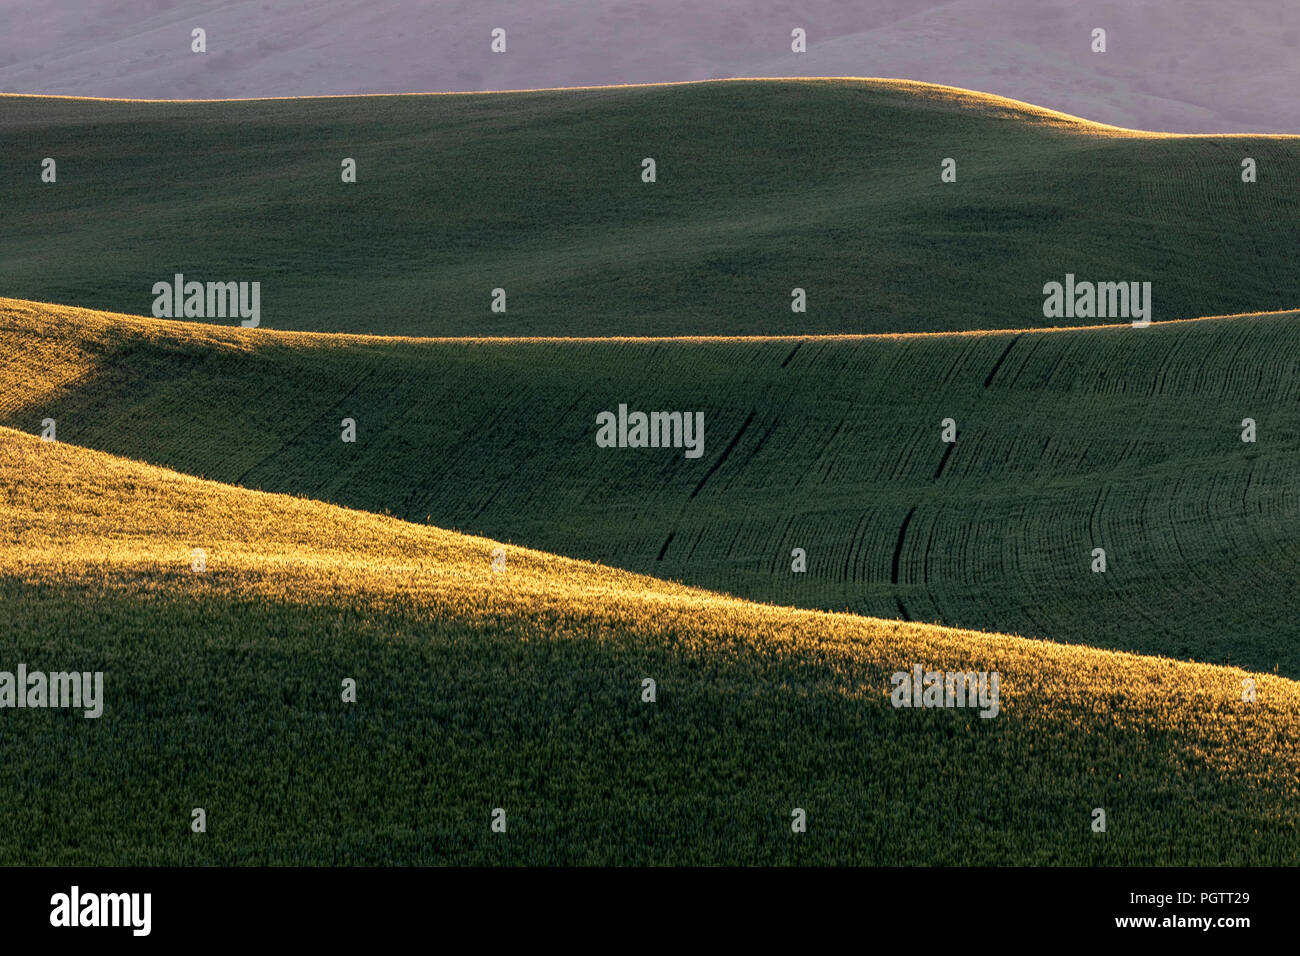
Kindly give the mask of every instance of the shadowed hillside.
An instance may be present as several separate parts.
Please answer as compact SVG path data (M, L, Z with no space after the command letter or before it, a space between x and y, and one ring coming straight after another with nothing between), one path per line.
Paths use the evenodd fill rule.
M0 594L6 665L104 674L103 716L39 709L6 711L0 787L0 864L771 864L1081 864L1291 863L1297 854L1296 682L1258 674L1258 702L1240 702L1241 671L915 625L765 607L513 547L502 572L491 571L492 542L320 504L237 489L0 429ZM892 708L890 674L914 666L999 672L1000 712L986 720L974 710ZM1090 832L1092 807L1108 809L1108 832ZM207 833L189 832L191 807L206 809ZM807 812L807 833L791 833L794 807ZM507 834L488 828L496 807L507 813ZM356 703L341 702L342 679L356 680ZM642 702L645 677L657 681L657 701ZM192 572L192 549L206 550L205 571Z
M51 417L61 439L245 486L297 494L479 534L766 601L1022 634L1300 675L1293 573L1300 551L1300 326L1295 312L1154 325L1039 332L827 339L523 341L368 339L226 328L85 312L6 300L0 303L0 423L34 433ZM624 403L631 409L703 412L704 453L689 459L682 448L597 448L596 415ZM806 550L807 572L791 572L794 548ZM342 442L343 419L355 421L356 443ZM942 421L955 421L956 443L942 442ZM1257 442L1241 441L1246 418L1256 421ZM1106 550L1106 573L1091 571L1097 547Z
M1299 138L1172 138L1126 133L983 94L897 81L756 81L522 93L228 102L119 102L0 96L5 225L0 241L0 292L23 298L148 315L155 283L174 279L261 282L261 325L271 328L415 335L595 335L860 333L1054 325L1043 314L1043 285L1071 273L1086 281L1150 281L1155 320L1293 307L1300 276ZM1258 182L1241 182L1242 157L1257 160ZM357 183L341 182L342 159L356 159ZM57 183L40 181L45 157L57 161ZM957 162L957 182L939 181L944 158ZM790 310L794 288L806 290L807 313ZM657 161L655 184L640 179L645 157ZM497 288L506 292L506 313L490 311Z

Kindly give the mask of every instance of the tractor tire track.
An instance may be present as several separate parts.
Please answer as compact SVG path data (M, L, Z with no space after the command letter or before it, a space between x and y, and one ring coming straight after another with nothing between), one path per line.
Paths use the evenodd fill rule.
M726 460L734 449L754 419L755 411L751 410L741 427L732 438L722 454L709 469L688 497L694 499L710 478L721 466Z

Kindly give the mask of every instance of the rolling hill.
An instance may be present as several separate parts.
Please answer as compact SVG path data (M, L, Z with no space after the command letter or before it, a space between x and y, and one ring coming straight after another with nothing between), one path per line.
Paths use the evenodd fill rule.
M993 96L911 82L843 79L305 100L146 102L0 96L1 184L0 314L0 706L9 670L103 672L103 716L34 708L0 710L0 864L1288 864L1300 853L1300 650L1295 572L1300 555L1300 259L1300 137L1175 137L1108 127ZM262 328L146 316L158 281L260 282ZM1044 282L1151 282L1154 323L1044 316ZM914 668L1000 674L1001 710L891 707L891 679ZM703 432L669 447L610 447L600 422L627 412L677 412ZM357 183L340 182L341 158L357 159ZM807 289L808 313L791 312L791 288ZM957 182L939 182L942 158L957 159ZM642 157L656 157L658 181L641 182ZM1244 156L1258 161L1259 182L1241 182ZM41 182L42 158L57 158L57 182Z
M1151 281L1155 320L1294 307L1300 264L1292 252L1300 239L1300 137L1167 137L1109 128L998 97L907 81L826 79L743 81L506 93L212 102L112 101L0 95L0 182L4 183L5 228L0 236L0 290L8 296L147 315L156 283L173 279L260 282L262 326L279 329L426 336L817 334L1023 328L1061 324L1043 317L1043 285L1071 273L1089 281ZM1258 182L1240 180L1244 157L1257 160ZM957 182L939 181L944 158L957 161ZM790 311L794 288L807 291L807 313ZM341 181L343 159L357 160L357 182ZM56 160L57 182L41 181L43 159ZM641 181L645 157L656 159L656 183ZM506 290L506 312L490 310L497 288Z
M681 0L533 0L525 6L509 0L311 0L274 4L256 0L86 0L69 7L30 0L0 0L0 11L23 29L0 33L0 91L142 98L219 98L467 90L500 90L722 78L860 75L914 77L1011 96L1109 123L1178 132L1300 132L1300 72L1294 55L1300 42L1300 9L1277 0L1144 0L1139 5L1111 0L829 0L715 0L707 5ZM508 54L492 54L487 40L497 26L508 30ZM190 46L194 26L207 30L207 54L194 56ZM1106 54L1092 53L1091 34L1098 26L1108 30ZM807 52L791 52L791 30L806 30Z
M251 488L296 494L668 578L764 602L958 626L1300 675L1294 571L1300 552L1300 330L1296 313L1248 315L1149 326L934 335L769 339L421 340L232 329L0 300L0 423L32 434L53 418L60 440ZM704 413L704 453L691 459L680 449L598 448L596 415L619 406ZM791 570L795 548L806 551L807 572ZM942 442L942 421L954 419L956 443ZM356 443L342 442L343 419L355 422ZM1094 572L1095 548L1106 549L1107 570ZM1241 440L1247 418L1255 420L1256 442Z
M1257 702L1242 703L1239 670L903 623L763 606L511 546L503 572L490 569L494 542L296 498L255 493L0 428L0 669L103 672L105 707L97 720L66 710L6 710L0 741L0 863L11 864L302 864L483 863L1291 864L1299 851L1300 763L1295 747L1300 684L1259 674ZM893 708L889 675L916 665L998 671L1001 709L991 720L967 710ZM1091 832L1094 807L1107 810L1107 832ZM192 808L206 810L206 833L191 832ZM793 808L807 812L807 833L792 833ZM644 678L657 681L657 701L641 702ZM343 679L356 680L357 702L342 702ZM494 808L505 810L506 833L489 829ZM191 570L193 548L207 553L203 573Z

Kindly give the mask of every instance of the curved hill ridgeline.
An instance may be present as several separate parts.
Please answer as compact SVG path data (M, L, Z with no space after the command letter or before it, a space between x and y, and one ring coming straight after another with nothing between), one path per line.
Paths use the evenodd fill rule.
M487 536L767 602L955 625L1300 675L1294 571L1300 554L1300 314L1260 314L1134 327L909 336L709 340L415 341L219 328L0 300L0 423L32 433L54 418L59 439L251 488L291 493ZM598 448L596 416L624 402L632 409L704 413L704 453L692 459L680 448ZM806 550L807 572L792 572L794 548ZM355 420L357 442L341 441L343 419ZM942 421L955 421L956 443L942 442ZM1093 572L1096 547L1106 550L1106 572ZM1255 421L1255 442L1242 441L1245 419Z
M160 102L0 96L5 225L0 241L0 290L21 297L146 315L157 281L260 281L262 324L269 328L424 336L795 334L941 330L1062 324L1043 317L1043 285L1071 273L1086 281L1151 281L1155 320L1287 308L1299 281L1300 137L1164 136L1103 126L998 97L899 80L819 79L739 81L518 92L203 102ZM791 312L791 289L807 290L807 314ZM1258 162L1258 182L1240 181L1245 156ZM939 181L944 158L957 160L957 182ZM341 182L343 159L357 161L357 182ZM57 182L41 182L41 162L57 161ZM657 182L641 181L646 156L657 162ZM506 290L506 313L489 308L496 288Z
M760 605L512 546L502 572L492 571L494 542L315 502L247 491L0 428L0 588L6 665L23 661L30 670L102 672L102 715L35 709L8 712L0 751L8 771L0 781L0 862L11 865L454 864L1289 864L1297 855L1299 684L1258 673L1256 703L1240 700L1245 671L965 631ZM891 707L892 674L917 666L999 673L998 711ZM199 840L186 830L191 806L204 806L210 830ZM1105 807L1111 823L1104 837L1090 831L1093 807ZM488 828L495 807L507 813L508 839ZM794 807L807 812L807 833L790 832ZM356 702L342 702L343 679L356 681ZM656 701L643 702L644 678L656 680ZM205 550L203 572L193 571L193 549Z

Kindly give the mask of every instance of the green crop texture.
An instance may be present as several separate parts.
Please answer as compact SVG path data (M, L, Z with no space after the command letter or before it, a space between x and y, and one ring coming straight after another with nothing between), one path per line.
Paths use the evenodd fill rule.
M200 281L262 281L263 324L270 328L406 335L623 335L857 333L1060 325L1043 318L1041 287L1071 271L1082 279L1152 281L1155 320L1293 307L1300 276L1300 137L1157 137L1093 124L995 97L900 81L794 80L498 94L361 97L227 102L123 102L0 96L0 182L6 183L0 245L0 292L17 297L148 315L153 284L179 273ZM1242 184L1240 162L1247 155L1259 163L1259 182ZM58 160L57 187L39 181L44 156ZM808 313L791 312L791 289L807 290ZM657 183L642 183L641 162L649 156L657 163ZM957 160L957 183L939 181L944 158ZM357 160L357 183L341 182L342 159ZM507 291L507 312L489 310L494 288Z
M0 95L0 795L0 864L507 864L1294 865L1300 856L1300 301L1300 137L1173 136L1118 129L977 93L894 80L778 80L518 93L152 103ZM150 316L155 282L260 282L261 327ZM1043 317L1045 282L1151 282L1152 320ZM1000 675L998 710L895 706L893 679L916 668ZM702 414L703 449L598 445L597 416L619 410ZM7 703L6 674L102 671L103 713ZM57 159L57 183L40 181L42 158ZM342 159L357 160L357 183L340 181ZM1241 182L1244 157L1257 160L1258 182ZM957 160L957 182L940 182L943 159Z
M1299 850L1298 683L1258 674L1258 701L1241 702L1242 671L937 627L762 606L526 549L508 548L504 571L491 570L493 542L313 502L233 488L0 429L0 593L6 653L34 668L102 670L107 704L97 721L67 710L10 710L3 713L0 860L12 864L776 863L977 864L1293 863ZM1001 713L989 720L968 709L894 709L888 676L917 662L938 669L992 669L1002 674ZM1090 831L1094 807L1108 810L1107 833ZM192 808L207 811L207 833L190 832ZM807 811L808 832L791 832L792 809ZM357 703L342 703L341 681L357 680ZM207 552L205 573L190 570L193 547ZM658 700L642 702L643 678L656 679ZM491 812L505 810L507 832L490 831Z

